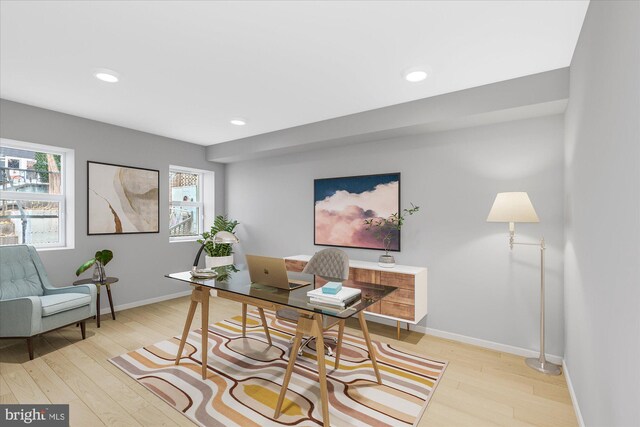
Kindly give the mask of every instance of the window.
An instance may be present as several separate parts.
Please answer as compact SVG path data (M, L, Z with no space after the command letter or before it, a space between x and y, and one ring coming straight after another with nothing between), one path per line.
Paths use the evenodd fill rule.
M194 169L171 166L169 176L169 196L170 204L169 233L171 241L190 241L197 240L204 230L205 221L213 210L213 172L203 171Z
M0 245L27 244L42 248L73 248L73 150L10 140L0 139Z

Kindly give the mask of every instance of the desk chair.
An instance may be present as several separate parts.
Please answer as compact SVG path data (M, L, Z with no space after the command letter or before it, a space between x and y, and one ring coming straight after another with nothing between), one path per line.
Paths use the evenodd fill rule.
M305 274L312 274L320 277L326 280L342 281L348 279L349 273L349 263L348 256L344 251L333 248L327 248L316 253L308 262L302 272ZM337 345L336 349L335 368L338 370L341 346L341 342L344 330L345 321L332 318L327 316L323 316L323 330L326 331L337 324L339 325L338 338L332 339ZM276 317L282 320L294 323L297 323L299 316L297 311L289 309L276 310ZM314 337L306 337L298 349L298 355L302 355L303 349L316 338ZM333 352L330 346L325 346L327 355L332 356Z

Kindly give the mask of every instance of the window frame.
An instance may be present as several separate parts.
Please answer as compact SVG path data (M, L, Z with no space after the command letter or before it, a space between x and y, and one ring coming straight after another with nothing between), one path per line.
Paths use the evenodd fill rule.
M19 141L0 137L0 146L11 148L60 155L61 183L61 194L35 193L8 191L0 189L0 199L22 201L39 201L58 202L58 243L50 243L30 244L38 250L50 250L73 249L75 245L75 196L74 192L75 174L74 168L75 162L75 151L69 148ZM20 244L28 244L24 242Z
M203 238L201 234L205 231L204 226L209 220L213 211L214 177L214 172L195 168L172 165L170 165L168 177L169 193L171 195L170 179L171 173L185 173L198 175L198 182L199 202L193 202L175 201L171 200L171 196L169 196L169 213L171 212L171 208L175 206L195 207L199 208L198 222L200 234L192 236L173 236L169 235L169 240L171 243L184 242L193 242ZM211 195L208 195L208 190Z

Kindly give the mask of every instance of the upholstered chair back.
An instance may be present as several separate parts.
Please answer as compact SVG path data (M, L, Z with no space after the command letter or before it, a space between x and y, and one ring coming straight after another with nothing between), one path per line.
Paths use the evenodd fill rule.
M348 255L342 250L334 248L328 248L320 251L313 255L303 270L303 273L317 275L327 279L347 280L349 275L349 262Z
M43 296L45 287L52 287L47 276L42 263L36 251L33 247L25 245L16 245L14 246L4 246L0 247L0 300L4 300L29 296Z

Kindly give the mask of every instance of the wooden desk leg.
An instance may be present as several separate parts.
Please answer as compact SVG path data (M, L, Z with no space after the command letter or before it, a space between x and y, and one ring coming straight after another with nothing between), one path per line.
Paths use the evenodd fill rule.
M112 298L111 290L110 288L110 284L106 284L107 293L111 311L113 321L114 320L116 320L113 303Z
M191 301L187 316L184 327L178 351L176 356L175 365L179 365L179 364L185 344L192 322L197 306L198 302L195 298L196 288L192 292Z
M97 286L97 290L96 309L96 318L97 328L100 328L100 303L101 287L98 283Z
M246 325L247 309L247 305L248 304L244 303L242 305L242 336L245 337L246 335Z
M304 334L304 330L302 326L302 322L298 322L296 333L293 344L290 348L290 358L284 378L280 394L277 403L274 415L276 419L279 417L284 399L293 370L297 356L297 350L301 344L302 338Z
M269 345L272 345L272 339L271 339L269 330L265 314L263 308L258 308L258 309L261 319L265 333L266 337L268 341Z
M278 418L281 412L283 402L292 373L297 355L297 350L305 333L316 337L316 348L320 389L322 410L323 424L324 427L330 427L328 400L328 391L326 379L326 370L324 354L324 347L322 321L322 314L313 314L313 317L300 316L298 320L295 338L293 344L290 349L290 358L286 372L284 377L281 391L277 403L275 411L274 418Z
M338 334L335 357L335 370L339 369L339 365L341 353L343 335L344 331L345 324L345 320L340 320L338 324Z
M366 342L372 364L377 380L378 384L382 384L381 377L378 369L376 357L374 348L371 342L365 317L363 311L360 311L358 316L361 327L365 341Z
M209 299L210 295L209 288L201 287L200 293L201 301L201 316L202 320L201 324L202 330L202 378L204 381L207 377L208 344L208 331L209 309Z
M321 314L314 314L314 328L316 339L316 349L319 379L323 421L323 425L326 427L330 427L329 420L328 393L326 375L326 370L324 350L323 325L322 319L323 319Z

